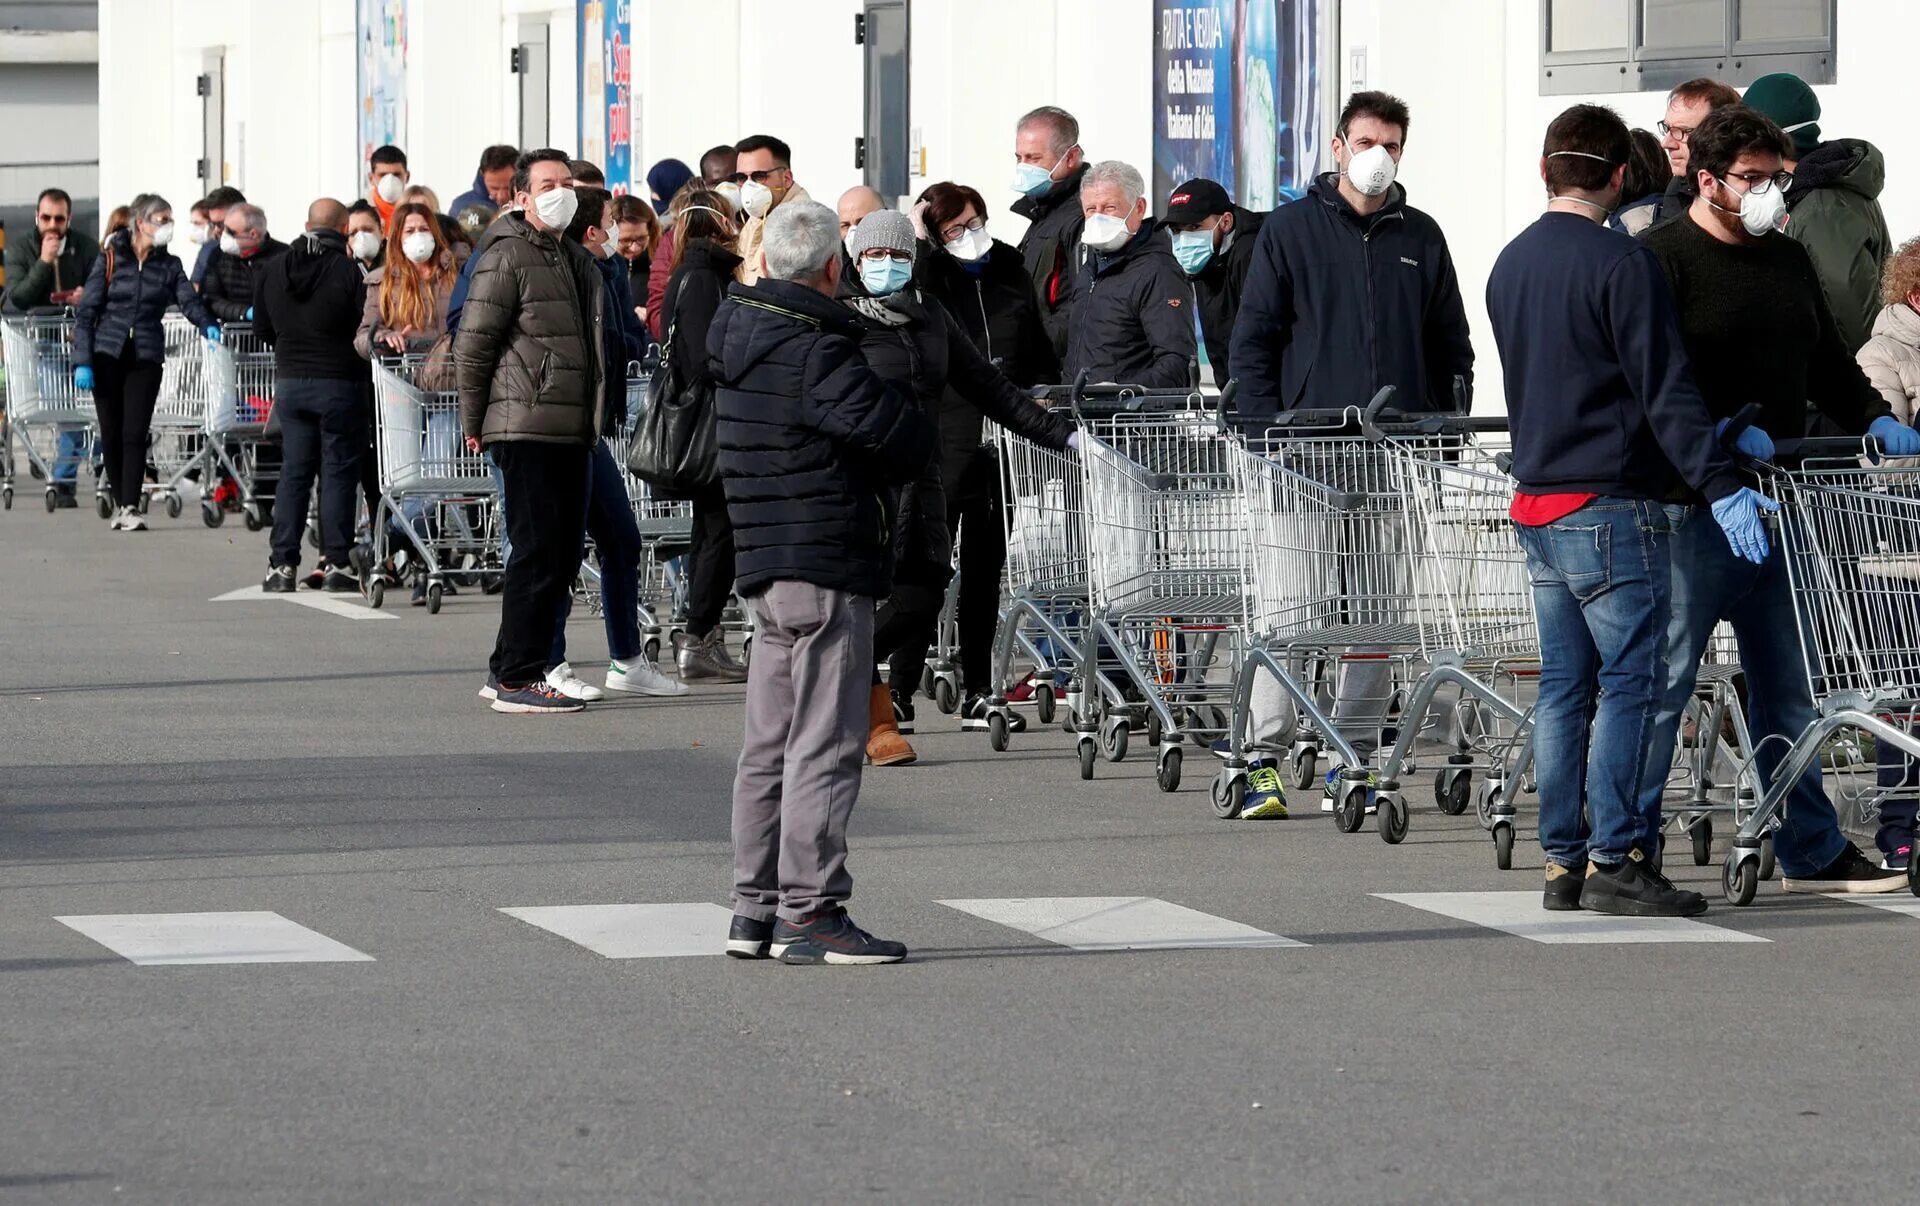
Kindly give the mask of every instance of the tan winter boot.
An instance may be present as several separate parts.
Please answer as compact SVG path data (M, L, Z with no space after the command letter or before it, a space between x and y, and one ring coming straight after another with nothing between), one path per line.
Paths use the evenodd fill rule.
M875 766L907 765L916 761L917 755L911 745L899 732L896 724L891 693L885 684L874 684L870 696L870 736L867 745L867 760Z

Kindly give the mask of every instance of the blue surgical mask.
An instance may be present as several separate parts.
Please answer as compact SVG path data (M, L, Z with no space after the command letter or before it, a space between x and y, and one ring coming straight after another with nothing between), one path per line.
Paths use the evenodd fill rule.
M1036 196L1047 190L1053 183L1051 170L1032 163L1021 162L1016 164L1012 187L1014 191L1030 197Z
M890 258L878 259L861 258L859 262L860 279L868 292L875 297L884 297L897 292L905 286L911 278L912 268L911 263Z
M1213 232L1204 229L1188 232L1173 232L1171 236L1172 252L1185 273L1190 276L1199 274L1210 261L1214 254Z

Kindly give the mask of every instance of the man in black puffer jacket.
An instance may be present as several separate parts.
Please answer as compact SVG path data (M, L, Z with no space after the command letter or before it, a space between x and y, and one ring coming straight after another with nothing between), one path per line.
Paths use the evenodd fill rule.
M708 349L716 391L717 464L735 533L738 592L755 614L756 632L733 805L734 890L729 955L810 963L883 963L905 958L905 946L873 938L847 918L846 825L858 792L869 713L875 600L889 595L893 579L888 494L921 476L935 455L937 432L906 393L879 377L861 357L857 318L832 299L839 281L841 243L834 211L809 200L774 208L764 225L755 285L733 286L710 327Z
M1196 348L1190 287L1171 252L1168 236L1148 220L1144 181L1137 169L1118 161L1103 161L1090 168L1080 188L1085 221L1076 280L1078 295L1073 308L1064 365L1066 379L1073 380L1084 370L1092 381L1177 389L1191 384Z
M1075 258L1083 223L1080 189L1088 168L1079 140L1079 124L1071 114L1054 106L1043 106L1024 115L1016 125L1016 171L1014 188L1023 194L1010 208L1029 223L1018 244L1057 356L1065 356L1071 310L1075 300Z

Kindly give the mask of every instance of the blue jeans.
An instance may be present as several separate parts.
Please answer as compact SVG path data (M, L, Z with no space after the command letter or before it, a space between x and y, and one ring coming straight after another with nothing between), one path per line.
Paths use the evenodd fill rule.
M56 484L71 485L77 482L79 465L92 455L88 429L83 426L63 426L59 429L52 479Z
M1702 509L1676 528L1672 540L1672 617L1667 639L1671 657L1659 713L1658 738L1648 749L1647 774L1641 797L1642 840L1650 851L1660 829L1662 795L1673 755L1678 720L1695 688L1698 666L1716 624L1724 619L1732 625L1747 682L1748 718L1761 780L1769 783L1789 746L1816 719L1785 557L1777 535L1769 559L1758 567L1736 556L1710 514ZM1813 874L1828 866L1847 845L1815 762L1789 792L1774 843L1778 865L1786 876Z
M1539 837L1547 860L1574 869L1588 861L1617 865L1641 842L1649 748L1664 745L1670 753L1677 715L1665 718L1665 742L1657 741L1659 690L1666 680L1670 534L1686 510L1645 501L1604 497L1549 525L1517 527L1518 542L1527 555L1542 652L1539 694L1533 721L1534 760L1540 799Z
M584 533L593 539L599 559L602 608L609 654L613 660L630 661L642 653L638 618L639 564L642 548L641 539L619 466L604 439L595 442L590 456ZM556 666L566 661L565 624L573 603L570 591L561 598L549 666Z

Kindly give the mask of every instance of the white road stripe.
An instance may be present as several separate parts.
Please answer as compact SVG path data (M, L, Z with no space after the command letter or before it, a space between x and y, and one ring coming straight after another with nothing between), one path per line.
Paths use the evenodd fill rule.
M730 909L709 903L666 903L520 907L501 908L502 912L612 959L723 955L731 918Z
M1512 892L1462 892L1373 894L1379 898L1547 944L1718 943L1766 943L1767 939L1684 918L1622 917L1580 911L1553 912L1543 909L1539 890Z
M61 916L56 920L140 966L189 964L374 961L372 957L271 911Z
M1920 919L1920 899L1907 893L1876 895L1859 895L1839 893L1826 894L1829 899L1843 901Z
M294 594L267 593L262 587L254 586L232 591L209 600L213 602L242 601L267 601L288 603L310 608L350 620L389 620L399 618L389 611L373 609L353 596L307 590L303 587Z
M1076 950L1097 951L1204 948L1289 948L1306 944L1236 922L1150 897L1070 897L943 900L938 903Z

